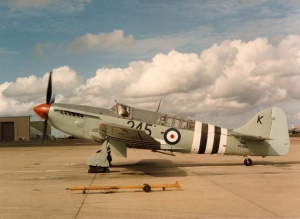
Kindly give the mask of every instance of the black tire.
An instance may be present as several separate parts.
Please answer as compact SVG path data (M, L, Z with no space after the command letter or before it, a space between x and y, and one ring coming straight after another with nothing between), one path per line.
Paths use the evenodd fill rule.
M90 167L88 171L88 173L103 173L108 172L110 171L108 167L94 166L88 166Z
M147 184L144 184L143 190L148 193L151 192L151 186Z
M91 166L90 164L89 168L88 173L94 173L96 169L96 167L95 166Z
M252 161L250 158L245 158L244 162L245 166L251 166L253 162Z
M248 160L249 166L252 166L252 162L253 163L251 159L249 157Z

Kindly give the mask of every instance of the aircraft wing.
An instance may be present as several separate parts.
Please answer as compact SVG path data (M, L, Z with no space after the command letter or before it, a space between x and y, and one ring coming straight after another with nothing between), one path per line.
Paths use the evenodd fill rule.
M152 137L145 133L145 131L130 128L110 123L101 123L99 126L99 133L102 138L110 140L111 139L115 141L113 142L123 142L127 143L128 147L131 147L143 149L159 149L161 144Z
M235 133L234 131L230 133L232 136L240 138L244 140L260 141L271 140L272 140L271 138L267 137L252 135L242 133L236 132Z

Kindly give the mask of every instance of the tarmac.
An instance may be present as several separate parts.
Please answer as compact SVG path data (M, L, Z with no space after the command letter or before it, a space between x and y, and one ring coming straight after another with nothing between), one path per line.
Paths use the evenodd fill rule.
M74 218L78 219L85 218L300 218L300 138L291 138L291 149L288 155L279 157L251 157L253 161L253 166L247 167L243 165L244 157L234 156L185 154L167 155L146 150L128 149L128 158L113 156L113 165L108 173L100 174L91 174L87 172L88 168L85 163L89 155L98 150L100 146L83 142L71 141L60 146L59 144L39 146L25 145L21 144L5 146L0 146L0 218L31 218ZM85 195L80 191L71 191L65 189L74 186L106 186L154 184L166 184L175 183L177 180L182 188L153 189L148 194L141 189L125 189L107 192L101 191L88 191Z

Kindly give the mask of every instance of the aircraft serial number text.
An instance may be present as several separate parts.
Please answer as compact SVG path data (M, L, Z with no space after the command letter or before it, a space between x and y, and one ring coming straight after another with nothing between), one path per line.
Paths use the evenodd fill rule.
M147 123L143 123L141 122L136 125L134 121L131 120L127 122L128 126L129 124L131 128L134 128L140 130L145 130L145 133L149 135L150 137L152 133L152 132L150 128L150 127L154 125ZM144 124L144 129L143 127Z

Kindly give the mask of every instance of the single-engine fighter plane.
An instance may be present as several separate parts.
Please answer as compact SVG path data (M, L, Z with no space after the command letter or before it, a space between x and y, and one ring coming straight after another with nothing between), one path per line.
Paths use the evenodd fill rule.
M296 125L292 124L292 133L295 134L300 133L300 127Z
M273 107L265 109L258 113L247 123L243 126L232 130L197 121L155 111L151 111L134 108L124 104L117 103L110 109L105 109L87 106L70 104L54 103L54 98L52 98L52 71L49 76L46 98L46 103L34 107L34 111L42 118L45 119L44 134L45 135L48 123L55 128L78 138L93 140L102 144L101 150L93 154L88 158L87 163L89 167L89 172L95 173L108 171L111 159L110 154L110 149L115 155L126 157L128 148L148 149L157 152L162 152L166 151L173 152L204 154L213 154L236 155L245 157L244 163L247 167L252 165L252 160L247 156L278 156L287 154L290 147L290 143L287 122L285 113L281 109Z

